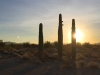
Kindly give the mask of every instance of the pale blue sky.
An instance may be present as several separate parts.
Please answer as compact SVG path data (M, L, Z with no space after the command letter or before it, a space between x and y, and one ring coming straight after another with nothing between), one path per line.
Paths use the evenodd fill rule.
M62 42L66 43L70 43L71 39L69 38L69 34L71 30L71 22L73 18L75 19L76 23L76 29L80 30L83 34L84 36L80 42L86 42L95 43L100 42L100 0L0 0L0 39L3 39L3 41L21 42L25 42L38 43L38 41L39 23L43 23L43 27L44 41L49 41L54 42L52 41L57 41L58 23L58 18L60 13L62 14L63 24L64 24L63 29L63 33L64 41ZM19 37L19 38L17 37L18 35Z

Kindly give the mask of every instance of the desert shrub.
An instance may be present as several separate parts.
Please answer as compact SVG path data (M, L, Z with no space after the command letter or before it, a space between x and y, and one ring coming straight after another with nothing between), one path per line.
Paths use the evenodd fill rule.
M100 66L100 64L97 62L90 62L85 66L88 68L98 69Z
M81 43L79 42L76 43L77 46L81 46Z
M52 44L48 41L47 40L44 44L44 48L48 48L52 47Z
M63 63L62 68L72 68L72 62L71 58L67 57L68 56L64 56L63 55L62 60L64 64Z
M30 44L31 47L38 47L38 45L33 43L34 44Z
M12 47L15 48L16 46L17 45L12 43L8 45Z
M43 53L43 58L44 60L47 59L45 60L50 59L57 59L58 55L57 53L52 52L52 53L45 51Z
M98 47L94 46L91 48L95 51L98 51L100 49Z
M14 58L15 57L19 57L20 59L21 55L17 53L13 53Z
M81 50L83 46L81 46L83 45L79 42L76 43L76 47L77 49L75 50Z
M52 43L53 47L58 48L58 43L59 42L55 41Z
M64 44L63 47L67 48L71 48L72 44L71 46L71 42L70 44Z
M70 59L72 54L71 50L63 50L63 55L69 57Z
M27 47L25 48L30 47L30 43L28 42L26 42L22 44L24 48L25 47Z
M6 50L2 47L0 47L0 51L1 53L5 51Z
M87 48L83 48L81 51L82 54L87 57L91 57L91 56L93 52L91 49Z
M71 46L72 45L63 45L63 55L67 56L67 57L71 58L72 53Z
M85 67L86 63L86 61L82 60L78 60L80 61L76 61L76 68L78 68Z
M5 47L0 47L0 51L1 53L6 52L13 52L14 50L12 47L8 46L3 46Z
M47 48L43 50L47 52L50 53L57 53L57 48Z
M39 55L39 51L38 50L34 50L33 52L35 56L38 56Z
M6 46L5 45L5 43L1 42L0 43L0 47Z
M24 59L33 59L34 55L34 54L30 52L27 52L25 53L19 58Z
M43 58L49 58L49 54L45 51L43 53Z
M12 44L14 43L7 45L15 49L19 49L23 48L22 45L23 44Z
M58 57L58 53L53 53L51 57L52 58L57 59Z
M76 60L85 60L87 58L81 53L77 53L76 56Z
M89 42L85 42L84 44L83 42L83 46L89 48L91 47L91 44Z
M70 64L71 63L71 59L66 56L64 56L63 55L62 60L65 64Z

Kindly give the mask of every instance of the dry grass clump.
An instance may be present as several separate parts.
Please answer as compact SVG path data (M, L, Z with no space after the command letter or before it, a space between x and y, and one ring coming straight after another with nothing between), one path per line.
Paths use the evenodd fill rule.
M89 62L86 66L86 68L98 69L100 68L100 64L97 62Z
M6 54L12 52L14 52L15 49L9 46L3 46L5 47L0 47L0 53L5 53Z
M92 54L94 50L93 51L91 47L87 48L88 47L83 47L79 49L79 52L83 54L87 57L91 57Z
M62 60L65 64L70 64L71 63L71 59L66 56L64 56L63 55Z
M51 52L53 53L49 53L45 51L43 53L43 59L57 59L58 58L58 54L56 53Z
M87 57L91 57L93 52L92 50L84 50L84 52L81 52Z
M13 56L17 57L21 57L21 55L17 53L13 53Z
M21 56L19 57L22 59L33 59L34 58L34 54L30 52L26 52Z
M85 67L86 63L86 61L82 60L78 60L80 61L76 61L76 68L81 68Z
M52 58L57 59L58 58L58 54L57 53L53 53L51 57Z
M72 63L71 58L67 57L68 56L63 56L62 59L63 63L64 63L62 67L63 68L72 68Z
M77 53L76 56L76 60L85 60L87 58L81 53Z
M45 50L43 50L49 53L53 53L57 52L57 48L48 48Z
M35 56L38 56L39 55L39 51L38 50L34 50L33 52Z
M71 49L67 49L69 50L63 50L63 55L69 57L70 59L72 54Z

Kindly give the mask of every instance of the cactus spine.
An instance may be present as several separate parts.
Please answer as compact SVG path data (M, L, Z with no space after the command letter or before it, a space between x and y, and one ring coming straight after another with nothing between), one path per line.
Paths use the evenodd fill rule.
M42 31L43 27L42 23L40 23L39 28L39 59L41 60L42 59L43 51L43 29Z
M62 21L63 23L62 19L62 15L60 13L59 15L59 20L58 33L58 55L60 59L62 58L62 54L63 44L63 36L62 25L63 27Z
M76 35L75 28L75 19L72 19L72 60L75 61L76 57L76 40L75 33Z

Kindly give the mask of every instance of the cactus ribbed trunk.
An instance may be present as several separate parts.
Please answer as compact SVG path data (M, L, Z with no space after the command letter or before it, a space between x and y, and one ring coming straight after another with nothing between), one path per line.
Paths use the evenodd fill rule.
M75 33L76 35L75 28L75 19L72 19L72 61L75 67L75 65L76 53L76 40Z
M40 23L39 28L39 58L41 61L43 54L43 27L42 23Z
M58 33L58 55L60 59L62 58L62 54L63 44L63 34L62 25L63 27L62 21L63 23L62 19L62 15L60 13L59 15L59 20Z

